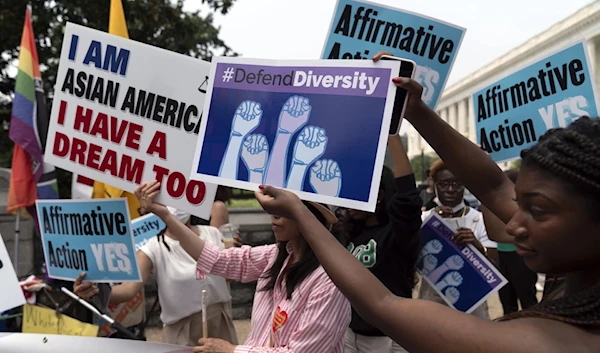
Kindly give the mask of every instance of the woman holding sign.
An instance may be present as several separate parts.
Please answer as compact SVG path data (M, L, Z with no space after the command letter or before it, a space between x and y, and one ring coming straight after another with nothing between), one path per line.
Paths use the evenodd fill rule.
M277 216L272 216L272 227L278 244L262 246L222 249L201 239L174 217L165 206L153 202L160 190L160 183L155 181L139 187L136 191L143 207L160 217L178 240L184 250L197 261L196 279L203 279L212 274L243 282L258 281L254 302L250 333L245 344L236 346L224 340L212 338L198 340L200 345L194 348L194 352L271 352L302 353L343 352L344 333L350 322L351 313L349 303L331 281L299 231L300 222ZM314 218L327 230L338 219L327 207L317 203L305 202L306 207Z
M262 186L256 197L267 212L299 221L300 230L331 278L363 317L387 334L412 353L483 353L548 353L569 352L596 353L600 344L600 166L600 121L582 117L566 128L551 130L535 145L523 154L523 165L515 185L482 150L447 124L420 100L422 87L408 78L395 78L393 82L409 91L410 95L406 116L468 189L507 225L507 232L513 236L517 250L531 270L544 273L566 273L565 288L556 288L541 304L502 318L497 322L484 320L429 301L406 299L395 296L358 261L312 216L295 194L269 186Z

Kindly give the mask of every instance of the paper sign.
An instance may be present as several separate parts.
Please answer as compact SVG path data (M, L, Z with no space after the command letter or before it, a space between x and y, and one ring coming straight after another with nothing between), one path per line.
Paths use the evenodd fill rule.
M449 239L456 233L445 224L444 220L437 215L433 213L424 222L421 230L422 248L417 264L419 272L423 278L444 300L449 306L466 313L470 313L486 301L489 296L496 292L508 282L497 269L473 245L460 246Z
M109 316L126 328L140 324L144 320L145 308L145 299L144 292L142 289L134 298L127 302L119 304L112 304L108 306L107 311ZM117 331L111 325L100 319L94 316L94 323L100 325L99 336L109 336Z
M75 280L81 272L86 272L86 280L96 282L112 282L141 281L137 261L126 198L114 199L72 200L37 200L36 203L45 259L49 277L64 280Z
M521 151L537 143L540 137L549 129L567 126L581 116L597 117L598 113L595 80L587 53L585 42L579 42L510 75L492 84L473 94L473 103L477 141L490 155L494 161L501 162L518 158Z
M23 305L25 302L25 298L11 260L1 234L0 235L0 282L2 285L2 289L0 292L0 313L13 308Z
M422 85L424 89L422 99L430 108L435 109L450 73L466 30L460 27L435 19L407 11L365 1L349 0L338 0L322 55L322 59L371 59L378 51L387 51L398 57L412 60L418 65L413 78Z
M22 333L29 333L54 334L80 336L96 337L98 333L98 326L85 323L79 321L66 315L58 313L54 310L30 304L25 304L23 308L23 314Z
M44 158L46 162L84 176L130 192L143 182L157 180L163 184L157 201L188 212L204 219L209 219L217 186L189 180L187 176L193 157L205 95L199 89L208 76L210 64L197 59L84 27L67 23L59 65L46 150Z
M400 67L398 62L383 61L378 63L362 60L340 60L280 61L222 57L212 59L209 87L205 108L207 116L202 120L190 178L250 190L257 190L260 183L283 187L298 194L301 199L374 212L387 141L395 89L391 79Z
M136 251L138 251L143 246L152 238L156 236L160 231L166 228L166 224L157 216L151 213L140 217L139 217L132 221L131 225L135 243Z

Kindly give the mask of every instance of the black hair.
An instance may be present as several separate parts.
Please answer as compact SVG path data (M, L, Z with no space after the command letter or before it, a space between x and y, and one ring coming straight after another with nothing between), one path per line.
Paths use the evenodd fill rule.
M523 167L538 168L545 171L564 182L577 192L586 195L586 199L600 206L600 121L584 116L573 122L569 127L548 130L533 147L520 153L523 160ZM600 280L595 285L585 291L551 300L543 300L540 304L528 309L502 317L500 321L529 317L535 317L551 319L586 328L595 328L600 327Z
M301 257L294 263L289 265L282 271L283 264L288 256L287 247L288 242L284 241L278 242L278 252L274 263L261 277L269 281L258 291L271 291L276 287L280 271L282 280L280 283L285 283L285 287L287 295L287 299L290 300L294 291L302 282L302 281L321 265L312 249L301 236L302 248L302 253L293 255ZM323 225L327 227L327 223L325 218L319 210L308 202L303 201L304 205L308 208Z
M220 201L225 203L229 203L233 196L232 189L229 187L219 185L217 189L215 197L215 201Z

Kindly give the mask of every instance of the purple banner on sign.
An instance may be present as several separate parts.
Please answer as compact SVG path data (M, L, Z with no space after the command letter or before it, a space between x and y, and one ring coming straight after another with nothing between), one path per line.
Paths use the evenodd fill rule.
M391 77L391 69L385 68L337 67L309 67L250 65L226 63L219 63L216 68L214 87L255 91L316 94L325 94L382 98L386 98Z

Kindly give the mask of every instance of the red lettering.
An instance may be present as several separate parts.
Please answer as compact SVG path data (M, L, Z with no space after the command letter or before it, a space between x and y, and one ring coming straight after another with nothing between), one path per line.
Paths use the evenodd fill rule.
M133 182L137 184L141 184L145 163L143 160L137 159L133 160L131 156L127 155L123 155L120 165L119 173L118 177L128 181Z
M178 172L174 172L169 175L166 187L166 189L169 195L175 198L179 198L184 194L186 185L186 180L184 175Z
M128 124L127 120L120 124L118 122L118 118L111 116L111 122L110 126L111 132L111 141L114 143L120 144L128 125ZM118 125L118 130L117 128Z
M140 143L141 133L143 129L141 125L133 123L129 123L129 127L126 141L125 143L126 147L128 147L138 151L140 147L139 141Z
M162 184L162 182L165 176L166 176L169 174L169 170L165 168L155 165L153 169L153 170L156 174L155 180Z
M102 149L103 148L98 145L94 144L90 144L88 154L88 156L86 164L87 167L92 168L98 170L99 168L99 163L101 156Z
M93 112L91 109L87 109L81 106L77 106L75 118L74 123L74 129L79 131L88 132L89 130ZM82 128L83 125L83 130Z
M67 156L70 148L70 141L68 137L68 136L59 132L56 132L55 137L53 148L53 153L55 156L63 158Z
M202 203L205 197L206 191L206 187L204 183L200 181L195 180L191 180L186 188L186 197L188 201L192 204L196 205Z
M105 114L100 112L97 116L91 129L88 133L96 138L99 134L101 138L102 138L108 141L109 140L108 121L108 116Z
M115 151L108 149L110 150L107 150L105 155L99 168L100 171L105 172L108 170L110 174L116 176L117 174L117 166L118 162L117 159L117 155Z
M72 147L70 156L70 160L79 164L84 165L85 163L85 152L87 148L87 145L85 141L79 139L74 137L72 143Z
M60 104L58 119L58 123L61 125L64 125L65 115L67 106L67 102L61 99Z
M159 131L157 131L154 136L146 153L151 156L158 153L158 157L166 160L166 133Z

